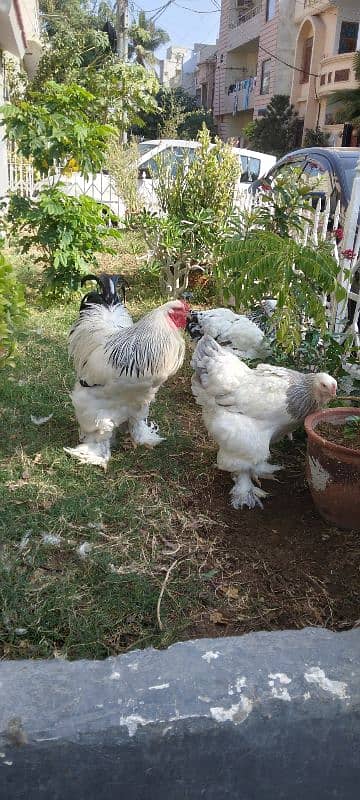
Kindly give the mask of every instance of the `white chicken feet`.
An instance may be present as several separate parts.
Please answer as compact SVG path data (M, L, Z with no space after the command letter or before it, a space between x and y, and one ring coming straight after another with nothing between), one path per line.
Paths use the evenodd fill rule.
M135 419L131 419L128 424L130 436L134 445L142 445L149 448L152 448L164 441L164 437L159 436L158 433L159 428L156 423L142 419L141 420Z
M263 505L261 498L265 498L268 493L258 487L254 486L248 474L244 473L231 475L235 483L235 484L230 493L232 507L236 509L241 509L244 505L251 509L252 509L258 506L262 509Z
M271 464L265 462L256 465L252 471L252 477L257 483L260 478L278 480L274 477L274 473L282 470L283 468L281 465Z
M115 426L113 420L101 418L94 421L94 430L89 433L80 428L79 436L81 444L73 448L69 447L62 448L67 454L75 458L84 464L89 464L102 467L105 471L111 454L111 443L115 433Z

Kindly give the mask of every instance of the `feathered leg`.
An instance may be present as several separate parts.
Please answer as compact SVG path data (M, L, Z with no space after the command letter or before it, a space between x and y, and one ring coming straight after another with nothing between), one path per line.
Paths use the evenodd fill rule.
M82 387L78 382L74 388L71 397L79 426L79 438L81 443L73 448L65 446L64 451L82 463L96 465L106 469L111 453L111 442L116 428L121 420L113 418L106 406L106 398L98 396L91 387Z
M129 418L128 422L129 432L134 445L143 445L149 448L153 448L164 440L164 437L158 436L158 426L153 422L148 422L147 418L149 411L149 404L144 405L140 412Z
M261 499L267 496L266 492L260 488L254 486L251 480L249 473L242 472L240 473L233 473L232 477L234 481L234 486L230 492L231 500L231 504L236 510L246 506L251 509L258 505L262 510L263 506Z
M81 443L74 448L64 447L64 451L73 457L78 459L81 463L99 466L106 470L111 453L111 442L115 427L114 422L110 419L102 419L96 421L96 428L93 432L87 433L81 430Z
M284 468L280 465L272 464L266 462L256 464L252 472L252 476L255 481L258 481L259 478L278 480L274 477L274 473L280 471Z

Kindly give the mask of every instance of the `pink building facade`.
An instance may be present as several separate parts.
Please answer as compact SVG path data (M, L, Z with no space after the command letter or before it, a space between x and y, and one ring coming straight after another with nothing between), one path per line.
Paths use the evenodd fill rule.
M226 0L222 0L219 37L217 49L213 109L220 136L225 139L236 138L245 143L242 132L245 125L255 117L262 115L274 94L283 94L290 95L292 84L297 29L295 21L295 12L296 0Z

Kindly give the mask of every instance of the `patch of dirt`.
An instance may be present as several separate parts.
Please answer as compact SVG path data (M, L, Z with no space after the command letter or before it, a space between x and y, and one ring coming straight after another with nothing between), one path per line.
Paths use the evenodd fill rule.
M332 423L326 423L324 422L317 426L316 431L325 439L336 444L356 450L360 451L360 417L355 420L342 425L336 425Z
M261 486L271 493L264 501L264 510L234 510L230 504L229 492L232 486L231 476L212 468L201 485L196 486L192 481L192 497L185 501L188 511L192 509L195 517L200 511L213 520L207 532L202 530L200 535L207 538L214 554L212 567L217 571L210 581L218 604L211 609L206 609L194 622L190 635L195 637L233 635L254 631L319 626L342 630L353 626L360 618L360 534L331 527L317 515L305 480L303 442L299 445L295 443L276 455L273 460L284 465L284 470L278 474L278 480L263 481Z

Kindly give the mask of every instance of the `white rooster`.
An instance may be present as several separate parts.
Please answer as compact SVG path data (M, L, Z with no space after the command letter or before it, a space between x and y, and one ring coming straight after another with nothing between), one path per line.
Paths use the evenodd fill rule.
M268 322L276 307L276 300L264 300L259 308L248 316L235 313L231 309L222 307L203 311L191 311L186 329L192 339L199 340L203 335L208 335L215 339L218 343L234 352L239 358L254 359L264 357L269 352L269 345L264 334L269 332L269 327L264 323Z
M77 379L71 396L80 430L80 444L73 448L64 448L67 453L84 463L99 465L106 469L110 454L111 439L116 430L122 423L127 423L132 441L137 444L153 447L163 440L157 433L157 426L147 422L149 407L161 385L181 367L184 357L185 345L181 330L185 329L189 308L185 302L180 300L170 301L152 311L134 324L129 313L116 293L116 284L120 282L124 292L124 282L121 276L102 275L98 276L86 276L96 280L101 288L101 292L91 292L82 300L79 316L69 335L69 354L73 358Z
M260 478L272 477L281 467L269 464L270 444L280 439L300 425L308 414L325 405L336 395L337 385L336 380L326 373L304 374L289 369L262 364L252 370L235 355L221 346L207 334L199 342L192 358L192 366L195 372L192 381L192 390L197 402L201 407L206 428L218 445L217 464L219 469L230 472L235 484L231 491L233 508L262 506L261 498L267 495L257 484Z

